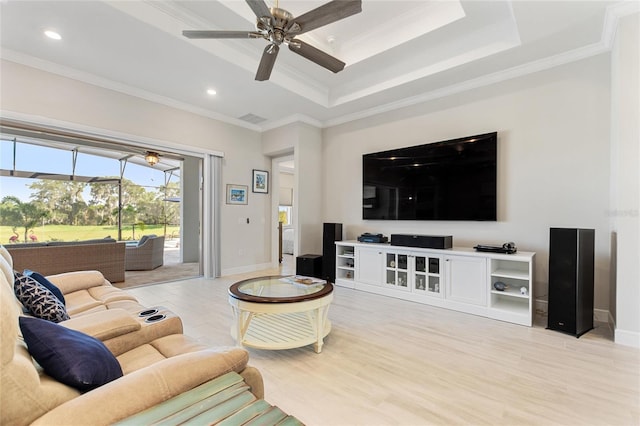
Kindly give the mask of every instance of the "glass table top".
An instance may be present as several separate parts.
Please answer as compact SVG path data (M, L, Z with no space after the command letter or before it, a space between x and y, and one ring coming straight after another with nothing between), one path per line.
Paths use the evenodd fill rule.
M295 276L270 276L249 279L237 282L230 287L229 292L232 297L244 301L264 303L276 303L297 302L316 299L324 296L332 292L333 288L332 284L318 278Z

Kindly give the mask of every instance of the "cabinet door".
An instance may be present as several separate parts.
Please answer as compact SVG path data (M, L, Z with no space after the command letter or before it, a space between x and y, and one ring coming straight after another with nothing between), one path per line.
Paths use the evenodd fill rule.
M399 289L403 289L407 290L410 289L409 282L411 277L410 272L410 266L409 262L411 258L410 253L398 252L391 252L389 251L385 253L385 267L384 276L386 285L394 286Z
M453 256L445 256L446 280L446 298L455 301L475 305L486 306L486 296L487 292L486 279L486 259L477 257Z
M383 264L382 257L382 250L375 248L370 248L356 247L356 273L357 271L356 281L369 284L379 285L383 282L382 275L382 268Z
M444 290L441 286L442 268L442 258L436 255L415 253L413 256L414 260L413 277L413 291L418 294L423 294L441 297Z

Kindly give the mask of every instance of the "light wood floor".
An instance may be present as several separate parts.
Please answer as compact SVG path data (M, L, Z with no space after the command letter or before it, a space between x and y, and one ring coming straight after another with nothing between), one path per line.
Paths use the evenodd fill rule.
M312 346L284 351L249 350L251 363L264 375L266 399L309 425L425 425L429 424L552 425L640 425L640 350L613 344L611 330L603 323L580 339L545 329L546 319L539 318L535 327L530 328L343 288L336 288L329 314L333 327L320 355L315 353ZM229 333L232 319L226 291L233 282L246 277L279 273L271 270L246 275L207 280L200 278L129 289L144 305L164 305L182 316L186 333L216 347L235 345Z

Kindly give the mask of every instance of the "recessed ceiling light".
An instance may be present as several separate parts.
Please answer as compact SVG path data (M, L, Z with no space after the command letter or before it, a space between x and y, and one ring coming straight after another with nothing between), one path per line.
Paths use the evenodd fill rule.
M209 95L216 95L217 93L215 89L207 89L206 93Z
M52 30L45 30L44 33L48 38L55 40L61 40L61 38L62 38L60 34Z

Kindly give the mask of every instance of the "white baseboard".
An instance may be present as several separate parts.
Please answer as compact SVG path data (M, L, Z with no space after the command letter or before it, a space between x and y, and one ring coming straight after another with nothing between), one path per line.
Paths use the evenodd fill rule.
M234 268L222 269L221 276L233 275L246 273L269 269L273 268L272 263L265 263L261 264L257 264L238 267Z
M598 322L602 322L611 323L610 320L610 315L608 310L600 309L594 309L594 320Z
M614 339L615 343L636 348L640 348L640 332L630 331L618 329L614 329Z
M613 326L612 318L608 310L600 309L594 309L594 321L601 322L606 322ZM548 316L548 301L541 299L535 299L535 310L537 315Z

